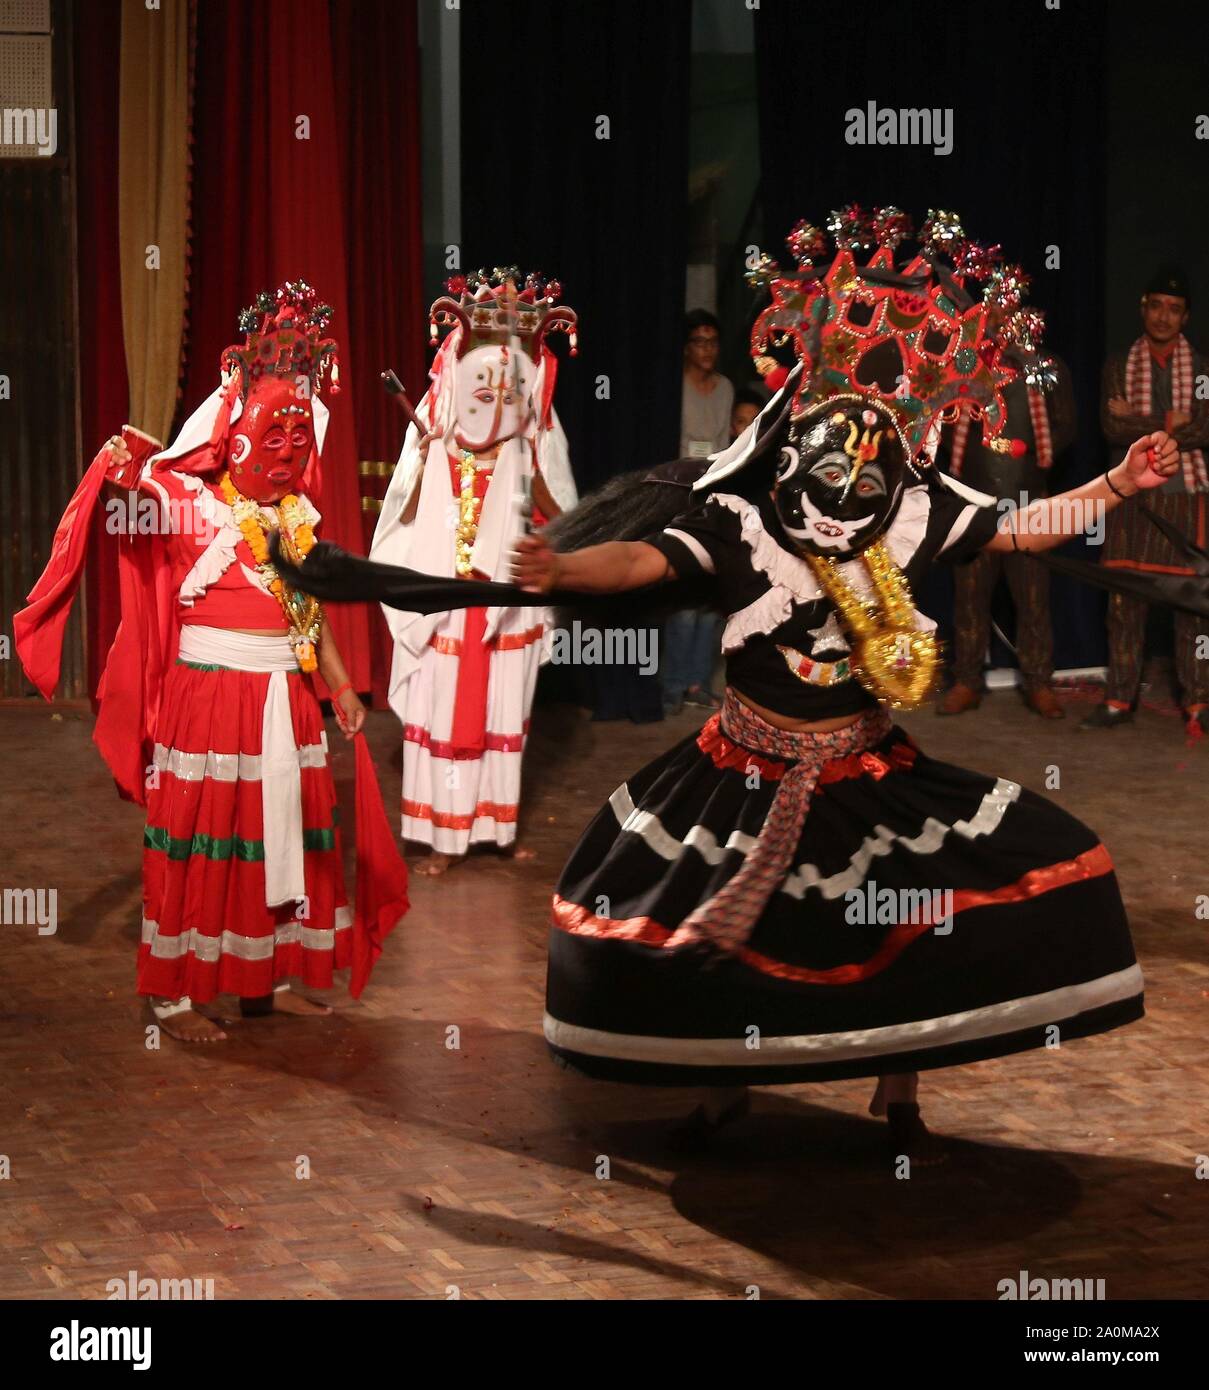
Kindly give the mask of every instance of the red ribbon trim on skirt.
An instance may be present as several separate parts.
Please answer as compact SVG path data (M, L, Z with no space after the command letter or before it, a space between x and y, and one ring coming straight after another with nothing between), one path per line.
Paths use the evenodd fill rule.
M432 738L428 730L419 725L409 724L404 727L404 740L418 744L427 749L432 757L447 760L479 760L486 751L510 753L523 752L530 722L526 719L521 733L512 735L487 732L483 736L481 743L471 746L458 744L453 741L439 741Z
M1027 872L1016 882L994 890L953 890L953 916L975 908L1024 901L1073 883L1097 878L1113 871L1112 859L1102 843L1074 858ZM860 982L881 972L915 939L933 928L933 922L903 923L891 928L877 952L865 962L847 964L820 971L779 961L744 946L734 953L747 965L763 974L796 983L843 985ZM645 916L622 919L602 918L556 895L553 900L552 925L570 933L603 939L624 940L662 948L674 933L668 928Z
M473 813L464 815L436 811L430 804L404 799L402 803L402 814L407 817L430 821L435 827L456 830L471 829L478 819L492 819L500 823L517 822L519 806L515 804L507 804L484 801L477 804Z
M544 632L544 626L539 624L521 632L499 634L489 642L484 644L489 651L509 651L522 649L541 639ZM434 635L429 639L429 645L441 654L455 656L460 656L463 652L463 639Z

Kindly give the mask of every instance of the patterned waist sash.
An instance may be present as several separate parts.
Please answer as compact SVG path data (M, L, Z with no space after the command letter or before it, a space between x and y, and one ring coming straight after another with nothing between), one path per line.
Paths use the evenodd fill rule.
M705 941L723 951L736 951L746 943L773 892L785 881L821 773L829 762L862 752L884 739L893 725L885 709L870 710L850 724L833 731L787 731L771 725L727 689L720 723L725 735L747 749L791 764L779 783L768 815L755 843L739 869L717 893L696 908L665 943L669 948Z

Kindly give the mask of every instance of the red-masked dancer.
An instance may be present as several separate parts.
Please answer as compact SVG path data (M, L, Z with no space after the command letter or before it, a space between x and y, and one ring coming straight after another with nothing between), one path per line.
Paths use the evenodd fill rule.
M311 674L321 674L346 737L357 737L365 716L318 602L285 586L271 565L267 537L277 530L286 554L301 559L311 547L321 517L307 494L316 479L328 413L318 393L326 372L337 382L336 344L324 334L331 312L304 281L262 295L240 318L246 341L223 351L223 383L188 420L167 450L129 427L106 443L87 472L58 529L50 563L15 624L18 649L30 679L49 700L57 684L63 627L79 580L91 511L105 494L129 498L138 524L120 538L122 618L100 687L95 739L124 796L145 805L143 921L136 985L166 1032L184 1041L211 1042L226 1036L219 1024L198 1010L221 993L238 995L244 1017L276 1012L318 1016L331 1011L289 987L330 988L335 970L352 969L351 990L359 994L385 935L406 910L406 872L383 816L363 738L357 739L358 889L356 916L348 905L323 721Z
M511 267L451 280L429 313L434 342L442 326L452 326L432 365L431 384L408 431L377 527L370 558L437 576L471 579L505 579L510 548L531 522L539 526L576 502L564 435L552 404L557 362L545 339L555 329L569 332L574 353L576 314L556 302L561 286ZM514 606L493 606L429 615L384 609L395 641L388 699L404 726L402 817L403 838L431 846L433 853L417 867L434 874L477 843L509 848L516 842L523 752L538 671L551 646L550 614Z

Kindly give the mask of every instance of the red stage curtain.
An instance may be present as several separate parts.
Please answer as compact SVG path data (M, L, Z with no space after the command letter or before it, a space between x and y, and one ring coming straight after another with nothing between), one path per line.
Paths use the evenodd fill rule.
M361 552L377 515L362 507L359 461L394 461L403 435L403 418L379 386L378 372L391 364L415 400L425 387L425 335L420 207L419 85L416 4L385 0L279 0L255 7L236 0L209 0L198 6L193 114L192 235L184 392L177 424L217 385L220 350L237 338L237 313L261 289L295 277L307 278L335 310L333 333L341 344L341 394L327 397L332 412L322 477L323 535ZM76 130L83 453L127 419L129 400L122 335L117 213L120 0L75 7ZM333 608L332 625L357 688L382 695L389 662L388 636L377 609ZM89 679L94 688L119 618L113 543L98 530L90 554L88 601ZM385 479L371 479L367 492L380 495Z
M121 0L98 0L73 8L74 76L80 391L83 459L90 459L103 439L126 423L129 403L121 313L118 226L118 86L115 76L120 66ZM94 691L117 627L120 605L115 540L105 534L103 513L97 513L90 543L87 574L87 664L89 692Z
M395 0L360 0L331 5L331 33L343 146L347 223L358 230L349 247L350 319L347 336L358 373L355 410L365 543L368 548L386 487L405 434L406 419L379 383L379 373L389 366L397 372L414 404L426 388L426 307L423 295L423 241L421 211L420 87L416 5ZM379 609L370 611L375 703L384 703L390 662L390 637Z
M341 393L325 395L331 411L318 504L325 517L322 535L353 551L362 551L355 393L372 389L350 338L342 125L337 107L328 0L279 0L267 5L248 5L242 0L209 0L199 7L194 112L193 242L189 356L184 408L191 411L217 385L221 349L237 339L237 313L260 290L290 278L306 278L335 311L332 333L341 344ZM367 612L362 606L333 607L329 618L357 690L369 691L371 669Z

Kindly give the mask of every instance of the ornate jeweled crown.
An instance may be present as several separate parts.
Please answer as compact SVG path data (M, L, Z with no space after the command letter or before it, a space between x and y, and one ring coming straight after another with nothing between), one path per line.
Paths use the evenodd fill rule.
M955 213L932 210L915 238L909 216L893 206L867 212L852 204L830 215L826 232L802 220L786 238L798 270L786 273L766 254L747 276L750 284L769 287L773 301L757 318L751 334L752 355L767 376L787 348L803 367L792 410L792 416L833 395L856 392L877 400L895 419L908 449L916 454L932 450L939 428L965 410L983 425L984 438L993 449L1006 417L1002 391L1023 370L1029 385L1044 390L1053 385L1053 364L1036 353L1044 322L1042 312L1022 306L1029 279L1020 267L1003 263L999 246L985 247L968 240ZM898 246L913 239L918 250L900 267L894 261Z
M461 324L463 331L457 355L487 344L507 344L515 333L529 357L538 361L546 334L553 331L568 332L571 355L577 355L577 315L570 307L555 304L561 294L561 283L535 272L523 277L518 267L508 266L452 277L445 283L448 294L435 300L430 309L430 339L436 342L440 328Z
M275 291L261 291L254 303L240 312L239 327L246 336L244 344L227 346L221 357L222 370L240 373L240 395L245 400L256 381L266 374L289 378L306 377L311 396L317 392L330 365L332 394L339 393L338 345L335 340L323 336L332 316L331 306L318 302L316 291L304 281L287 281Z

